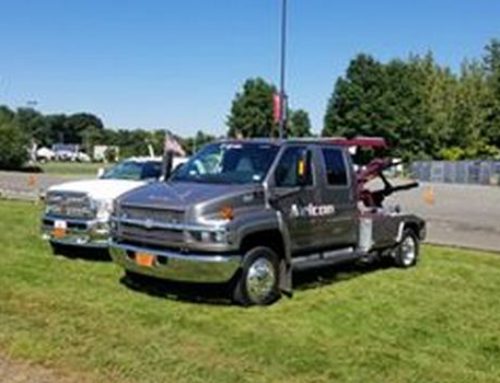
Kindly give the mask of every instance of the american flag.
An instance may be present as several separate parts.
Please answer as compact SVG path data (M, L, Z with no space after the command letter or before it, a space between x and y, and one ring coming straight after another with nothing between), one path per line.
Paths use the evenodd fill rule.
M164 151L167 152L171 152L179 156L184 157L186 156L186 152L184 151L182 147L179 143L174 137L171 133L167 132L165 136Z

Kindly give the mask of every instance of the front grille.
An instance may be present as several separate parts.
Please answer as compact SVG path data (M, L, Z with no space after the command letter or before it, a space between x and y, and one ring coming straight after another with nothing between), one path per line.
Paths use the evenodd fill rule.
M168 209L157 209L137 207L123 206L120 212L121 217L124 218L138 220L151 220L162 223L182 223L184 219L184 212L176 210Z
M144 243L148 243L162 246L163 245L174 244L183 242L184 237L182 231L178 231L161 229L148 229L140 227L125 224L121 223L120 226L120 235L121 239L130 241L139 240Z
M48 192L46 198L46 212L52 216L68 219L81 219L86 220L95 218L96 213L91 201L87 194L74 192Z
M184 212L176 210L156 209L138 207L122 206L119 213L116 233L120 241L140 242L146 245L163 246L169 247L181 245L184 241L184 235L183 231L174 226L180 225L184 222ZM168 225L174 225L172 229ZM160 227L163 225L167 227Z

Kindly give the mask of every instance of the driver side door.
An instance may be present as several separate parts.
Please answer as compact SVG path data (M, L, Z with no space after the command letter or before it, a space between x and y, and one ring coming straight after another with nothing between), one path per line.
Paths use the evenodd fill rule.
M318 197L315 185L316 177L312 160L313 152L312 148L306 145L298 145L296 146L290 146L283 150L282 154L274 170L273 181L273 194L275 197L274 207L281 212L286 223L289 231L291 242L291 249L293 253L302 253L314 248L316 242L315 225L312 219L305 214L304 212L307 207L314 204ZM305 166L305 179L301 180L299 166ZM305 157L307 160L305 164L299 164Z

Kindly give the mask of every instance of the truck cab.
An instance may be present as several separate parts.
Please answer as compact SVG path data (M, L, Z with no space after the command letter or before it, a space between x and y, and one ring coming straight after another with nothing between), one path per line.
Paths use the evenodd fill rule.
M276 301L283 292L292 293L292 271L358 260L374 255L392 257L398 266L409 267L417 262L419 241L425 236L425 224L420 218L361 201L361 194L366 198L368 192L360 189L359 173L355 171L346 143L316 139L311 140L226 140L206 146L166 182L146 185L120 196L115 205L111 219L111 253L114 260L125 269L130 279L139 275L178 281L209 283L231 283L234 301L246 305L264 305Z

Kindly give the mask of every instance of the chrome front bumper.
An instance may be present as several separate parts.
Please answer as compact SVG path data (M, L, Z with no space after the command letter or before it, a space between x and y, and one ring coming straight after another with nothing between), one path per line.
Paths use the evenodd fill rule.
M42 219L42 227L41 225L42 236L44 239L56 244L104 249L108 247L109 237L109 225L108 221L68 219L58 218L46 215ZM54 236L54 221L59 220L66 222L66 228L64 236L58 237Z
M229 281L235 274L241 265L242 257L238 255L213 255L191 254L182 254L177 252L163 251L110 242L110 252L114 261L129 271L161 279L177 281L203 283L221 283ZM154 261L151 267L138 265L134 258L137 252L150 254L154 256Z

